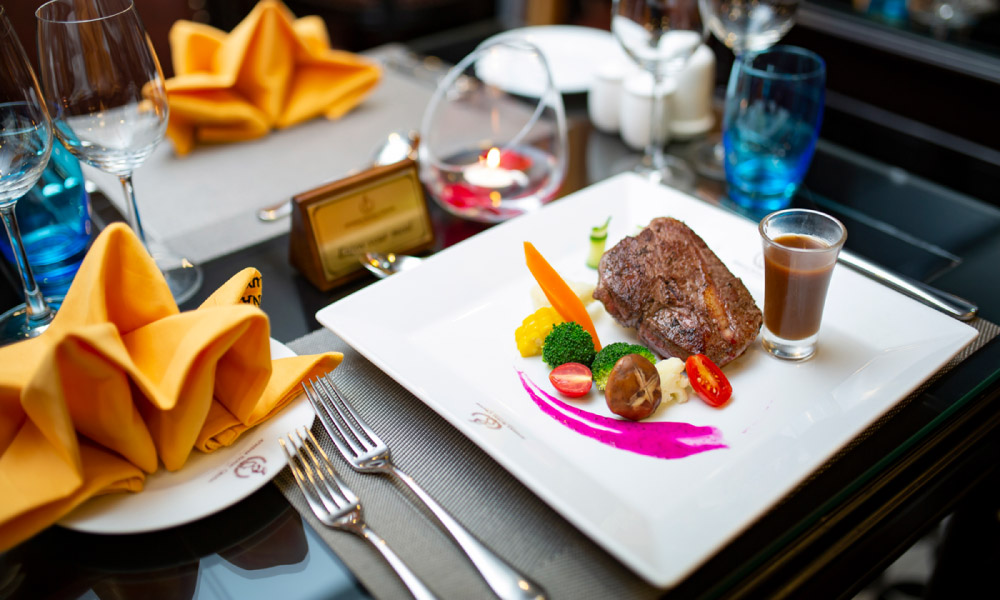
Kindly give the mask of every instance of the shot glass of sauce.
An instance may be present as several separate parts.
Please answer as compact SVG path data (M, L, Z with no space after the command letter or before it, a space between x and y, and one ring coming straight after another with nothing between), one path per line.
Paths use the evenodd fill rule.
M779 358L791 360L805 360L815 354L828 287L837 258L847 236L846 229L840 221L821 212L804 209L788 209L769 214L760 222L759 231L762 238L765 271L764 320L762 344L769 353Z

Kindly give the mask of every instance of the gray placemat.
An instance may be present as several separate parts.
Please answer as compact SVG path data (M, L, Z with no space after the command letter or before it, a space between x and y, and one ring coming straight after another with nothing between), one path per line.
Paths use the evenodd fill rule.
M345 359L337 369L338 383L345 394L393 450L393 459L478 538L545 588L551 599L654 598L660 593L587 538L446 421L331 332L323 328L288 344L299 355L335 350L344 353ZM361 498L369 523L431 588L443 598L491 598L491 593L462 553L436 525L404 486L385 476L355 473L339 457L319 423L312 428L334 458L345 481ZM274 479L281 491L376 598L409 598L407 591L374 549L353 535L325 528L312 515L288 468ZM944 373L1000 333L996 324L979 319L972 323L981 334L940 372Z
M414 396L329 331L321 329L288 344L299 355L335 350L346 356L336 375L342 391L392 449L394 460L474 535L548 591L550 598L603 599L615 597L654 598L658 593L556 513L484 452ZM438 528L426 511L403 485L386 476L354 473L339 457L318 422L313 430L333 455L341 476L360 498L369 523L432 590L444 598L491 598L491 593L461 551ZM376 598L409 598L403 586L375 550L354 535L325 528L313 516L287 467L276 478L274 482Z

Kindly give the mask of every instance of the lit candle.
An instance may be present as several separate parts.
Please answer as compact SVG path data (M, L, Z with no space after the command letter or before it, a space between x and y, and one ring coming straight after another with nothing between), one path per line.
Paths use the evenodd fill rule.
M500 167L501 156L499 149L494 147L489 150L484 158L481 158L479 163L465 168L463 174L466 182L475 186L492 189L506 188L515 185L527 185L527 176L519 170L511 170Z

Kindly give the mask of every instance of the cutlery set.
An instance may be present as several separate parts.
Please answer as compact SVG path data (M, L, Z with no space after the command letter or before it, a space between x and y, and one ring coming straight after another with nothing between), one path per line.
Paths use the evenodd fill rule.
M326 526L350 532L370 542L394 569L417 600L428 600L437 598L390 548L387 543L366 524L359 499L342 481L311 431L303 427L288 434L288 443L279 438L279 443L287 455L291 471L313 513Z
M395 477L405 484L423 504L466 555L496 596L502 599L544 599L545 594L541 587L516 570L477 539L407 474L398 468L392 461L389 447L365 422L352 406L345 400L329 374L301 384L308 399L333 443L345 461L356 471L366 473L384 473ZM431 598L435 597L412 572L363 521L360 501L338 476L331 462L311 432L304 428L288 434L288 443L283 438L278 440L288 456L289 466L313 513L324 525L354 533L372 542L396 571L415 598Z

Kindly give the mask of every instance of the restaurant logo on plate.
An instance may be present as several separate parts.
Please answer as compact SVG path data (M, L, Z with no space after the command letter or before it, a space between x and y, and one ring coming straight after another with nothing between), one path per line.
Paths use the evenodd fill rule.
M505 427L520 438L524 439L524 436L520 434L517 430L503 419L495 412L478 403L475 403L483 410L472 412L470 416L470 422L481 425L489 429L498 430Z
M263 443L263 439L257 439L253 444L246 448L237 456L230 460L213 475L208 482L213 482L224 475L231 472L237 477L242 478L248 478L252 476L259 476L266 475L267 471L266 465L267 461L265 457L258 455L250 455Z
M265 475L267 471L266 466L266 458L259 456L253 456L245 459L236 466L234 472L237 477L243 478L247 478L253 475Z

